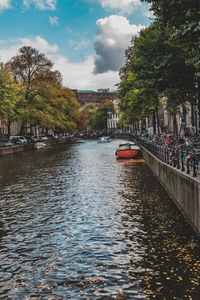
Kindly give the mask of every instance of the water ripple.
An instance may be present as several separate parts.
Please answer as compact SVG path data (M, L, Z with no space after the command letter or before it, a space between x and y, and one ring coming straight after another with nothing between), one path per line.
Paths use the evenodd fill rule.
M197 299L199 289L200 259L199 242L168 196L146 165L132 162L118 162L115 158L115 149L121 140L115 140L108 144L98 144L95 140L69 145L63 145L43 151L24 153L2 158L0 162L0 186L1 190L0 213L0 299L147 299L168 299Z

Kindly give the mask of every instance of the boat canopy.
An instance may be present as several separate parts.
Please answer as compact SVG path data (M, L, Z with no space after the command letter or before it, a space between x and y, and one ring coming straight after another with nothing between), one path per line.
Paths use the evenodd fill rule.
M134 143L126 143L124 144L120 144L118 149L121 150L140 150L140 148Z

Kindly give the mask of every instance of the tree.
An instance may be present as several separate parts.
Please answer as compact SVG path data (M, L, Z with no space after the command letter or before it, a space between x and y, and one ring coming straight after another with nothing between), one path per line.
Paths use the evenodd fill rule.
M60 119L60 125L62 125L55 129L58 131L62 130L67 131L71 131L77 128L78 125L80 121L80 105L77 100L75 96L73 91L68 88L61 88L58 92L58 98L57 96L58 104L58 110L61 118Z
M31 104L33 106L32 102L33 98L39 95L39 91L42 83L47 84L48 80L50 83L51 76L49 75L53 75L53 72L50 72L53 65L51 61L44 56L45 55L40 53L35 49L31 47L25 46L19 49L19 55L15 56L9 61L7 65L13 76L17 81L23 84L24 88L24 94L26 102L24 102L24 106L22 108L22 123L21 134L24 129L24 123L30 121L27 117L31 114L27 114L28 110L28 106Z
M99 105L97 109L95 122L94 127L95 129L105 131L107 130L107 120L109 116L109 113L113 114L114 112L114 106L111 100L109 100L105 99L107 100L102 100L99 104Z
M124 80L121 81L118 86L118 95L119 101L118 105L121 112L121 116L120 121L121 127L124 123L127 124L134 124L136 123L146 115L144 109L145 109L143 99L141 99L140 95L140 91L136 77L134 73L127 74L127 77L124 77ZM122 75L122 69L121 71L120 75L121 73Z
M91 103L92 104L86 104L81 110L82 125L82 129L92 131L94 130L95 122L97 111L96 105Z
M164 27L170 26L172 29L174 26L174 31L179 30L183 38L190 37L190 39L188 39L188 43L193 47L195 43L199 40L199 36L200 26L199 27L200 12L198 8L199 6L199 0L178 0L180 1L174 0L142 0L151 4L151 10L153 11L156 18Z
M142 0L151 3L151 9L154 13L157 21L160 23L163 28L167 29L170 33L170 43L174 45L179 45L185 53L185 63L194 69L194 74L195 82L193 88L193 94L195 94L196 101L194 101L198 104L199 116L199 123L200 121L200 54L199 50L200 46L200 25L199 21L200 19L199 0L178 0Z
M32 124L33 127L37 125L41 128L46 130L51 129L58 133L71 131L76 128L79 121L79 104L76 99L73 92L69 89L57 86L50 86L48 87L43 85L43 89L41 93L36 95L33 99L29 106L28 113L28 117Z
M0 114L1 118L8 129L8 135L10 135L10 126L12 121L19 120L20 118L20 111L19 113L20 102L23 101L23 97L21 91L21 86L14 81L10 76L6 69L2 66L1 65L0 72Z
M120 77L122 81L119 86L120 90L119 96L121 99L121 109L128 105L123 105L122 102L128 102L132 112L132 116L134 121L143 118L153 112L157 118L157 126L159 130L158 115L158 109L160 105L160 72L161 72L159 64L160 64L159 59L160 53L162 49L159 44L161 44L157 30L157 28L150 27L140 32L140 36L132 40L132 45L127 49L126 54L126 65L121 69L120 73ZM154 121L154 132L156 129L156 125ZM155 48L157 52L155 57Z
M51 61L37 51L37 50L30 47L23 47L19 50L19 54L11 59L7 64L7 70L10 72L11 76L4 71L2 76L1 91L3 101L1 103L1 116L4 116L9 122L17 118L22 121L21 134L23 133L25 123L29 123L31 128L37 126L45 130L51 129L57 132L62 132L71 131L76 128L80 118L79 110L80 106L73 92L69 89L62 86L62 77L59 71L55 71L51 70L53 65ZM6 91L4 85L9 86Z
M186 53L186 61L194 66L198 74L200 70L200 55L199 51L200 43L200 26L199 21L200 19L199 0L178 0L142 0L151 3L151 9L154 13L156 18L163 27L170 29L170 35L172 40L182 46Z
M149 113L153 111L153 120L157 119L157 127L159 131L158 109L161 103L161 97L168 95L168 108L173 107L173 114L177 114L177 107L188 99L188 95L193 96L194 78L194 71L192 67L186 64L185 59L185 54L182 48L178 45L171 44L169 41L170 37L168 30L162 27L159 22L154 22L150 27L141 31L139 36L132 41L132 45L126 52L126 66L121 69L120 76L122 80L119 86L120 88L120 97L125 99L124 101L128 101L132 108L139 117L148 116ZM170 95L174 96L173 103ZM154 133L156 128L154 121ZM122 104L120 108L124 108Z
M25 96L26 100L29 100L30 96L30 92L31 93L35 90L35 86L37 86L37 82L41 80L42 78L42 74L44 74L44 72L48 72L52 67L53 65L51 61L45 57L45 55L40 53L35 49L31 47L25 46L19 49L19 54L11 59L8 65L9 65L10 69L15 77L17 79L24 84L25 88Z

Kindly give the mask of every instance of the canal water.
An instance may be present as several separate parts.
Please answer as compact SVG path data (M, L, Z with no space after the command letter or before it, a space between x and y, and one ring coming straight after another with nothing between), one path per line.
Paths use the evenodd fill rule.
M107 144L98 144L95 140L82 141L69 145L61 145L49 149L23 153L1 158L0 167L0 299L128 299L200 299L200 243L171 200L145 163L115 160L115 151L121 140L115 140Z

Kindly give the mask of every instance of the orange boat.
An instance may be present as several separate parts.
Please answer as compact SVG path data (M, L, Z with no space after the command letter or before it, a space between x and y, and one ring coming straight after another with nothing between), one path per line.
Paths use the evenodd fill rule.
M117 148L115 155L116 153L117 158L125 158L129 159L130 158L134 158L139 157L141 151L139 147L136 144L129 142L122 144L119 145L118 150Z

